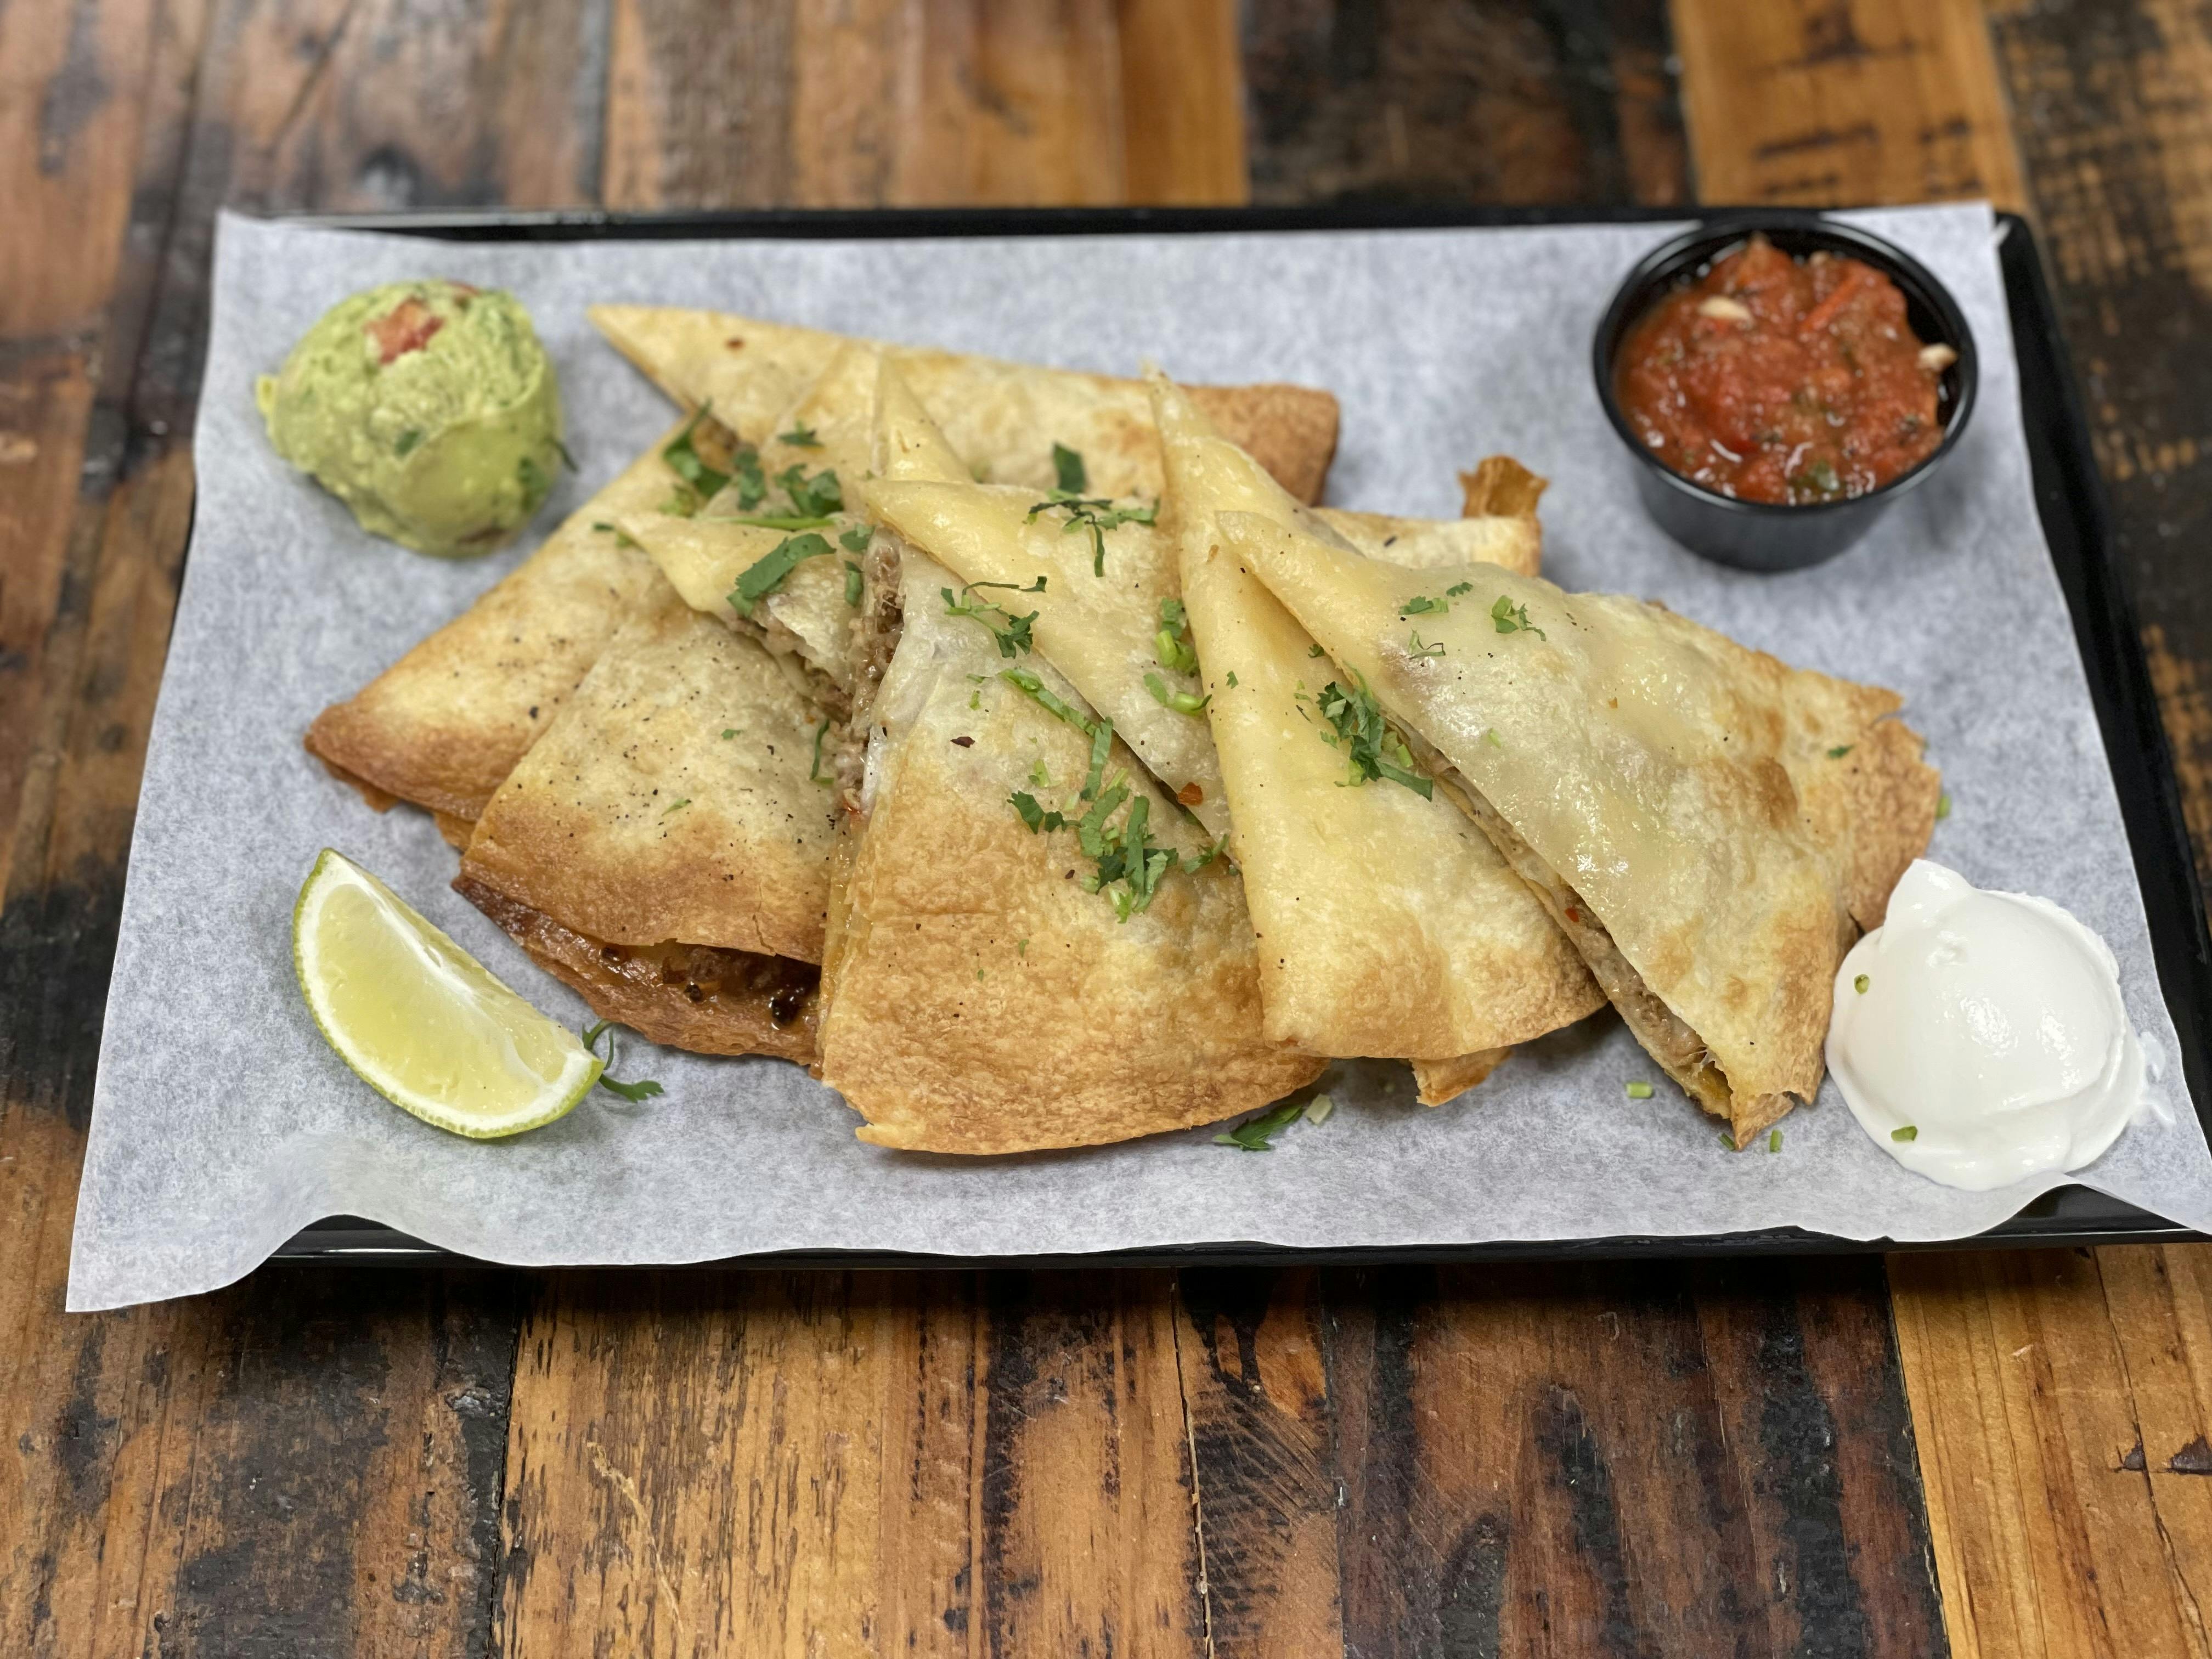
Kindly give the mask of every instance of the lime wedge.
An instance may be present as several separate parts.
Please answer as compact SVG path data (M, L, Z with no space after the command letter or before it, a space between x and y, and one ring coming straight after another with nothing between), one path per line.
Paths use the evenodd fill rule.
M543 1126L569 1112L599 1079L604 1065L565 1028L538 1012L376 878L333 850L324 849L301 890L293 915L294 962L306 1000L322 1035L357 1075L408 1113L438 1127L472 1139L495 1139Z

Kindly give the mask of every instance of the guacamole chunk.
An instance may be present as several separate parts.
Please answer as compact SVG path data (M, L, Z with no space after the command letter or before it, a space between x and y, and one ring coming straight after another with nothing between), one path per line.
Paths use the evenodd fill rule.
M555 372L525 310L510 295L444 279L387 284L355 295L329 310L295 347L276 375L259 378L255 398L276 452L345 502L364 529L441 557L487 552L526 523L543 502L563 460L562 410Z

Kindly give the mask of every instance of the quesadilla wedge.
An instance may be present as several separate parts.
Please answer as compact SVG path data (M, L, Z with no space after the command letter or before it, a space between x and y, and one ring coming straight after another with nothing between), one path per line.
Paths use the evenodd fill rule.
M1160 461L1143 386L1137 381L930 349L875 343L895 362L956 450L981 479L1042 490L1061 481L1053 449L1058 444L1085 457L1087 494L1157 497L1161 489ZM751 440L823 369L850 337L721 313L603 303L588 313L611 342L668 394L690 409L711 403L716 417ZM1293 385L1192 388L1198 404L1303 501L1319 497L1337 441L1338 407L1330 393Z
M750 441L702 407L687 430L711 493L697 486L671 499L628 511L616 520L623 532L642 547L691 607L753 635L805 676L811 696L841 715L848 708L852 688L852 627L859 600L859 558L870 533L852 498L853 487L872 467L878 359L872 348L851 343L840 348L815 378Z
M1253 939L1237 881L1058 675L1041 661L1009 665L982 632L936 602L952 576L922 557L906 555L893 592L871 594L871 611L905 617L895 657L866 714L870 741L830 923L818 1074L866 1118L860 1138L897 1148L979 1155L1103 1143L1223 1119L1273 1101L1317 1077L1325 1061L1272 1045L1261 1035Z
M1174 538L1155 527L1158 503L1097 497L1070 502L1018 487L973 483L899 372L888 360L882 371L878 454L897 459L859 488L871 517L957 575L961 586L937 596L951 614L966 615L1010 653L1037 649L1104 715L1169 792L1216 837L1229 832L1229 813L1183 607ZM1328 508L1303 509L1249 460L1262 487L1292 513L1307 513L1364 550L1409 563L1457 562L1492 555L1534 563L1539 539L1534 512L1437 522ZM1491 471L1516 464L1497 457Z
M628 510L664 499L678 480L662 454L681 428L672 429L558 527L533 554L453 620L422 641L352 698L324 710L308 729L305 746L381 811L400 799L436 811L448 838L477 817L508 772L544 730L634 605L659 582L651 560L616 530L614 520Z
M1577 947L1639 1041L1705 1110L1727 1120L1739 1146L1818 1090L1834 966L1859 926L1878 922L1890 888L1932 830L1937 783L1892 693L1793 669L1654 605L1611 595L1575 594L1490 564L1425 574L1397 569L1251 514L1220 515L1224 551L1261 580L1407 732L1415 754L1483 829ZM1407 613L1445 577L1444 591L1462 590L1448 612Z
M769 1052L805 1060L813 1055L805 1005L820 959L836 826L832 787L820 763L830 721L800 696L763 647L693 611L663 583L618 633L478 818L455 885L602 1013L672 1045L720 1053Z
M1388 557L1449 557L1455 547L1488 546L1534 566L1539 544L1532 511L1444 525L1312 513L1291 501L1243 453L1218 434L1170 382L1153 382L1170 477L1167 514L1231 811L1231 837L1259 937L1267 1034L1314 1052L1414 1059L1424 1099L1443 1098L1487 1074L1500 1050L1588 1015L1603 999L1576 952L1492 848L1407 757L1397 758L1378 710L1336 684L1309 634L1223 547L1215 519L1224 510L1255 511L1271 523L1303 526L1347 551L1357 534ZM1408 585L1426 584L1442 605L1445 582L1408 573Z

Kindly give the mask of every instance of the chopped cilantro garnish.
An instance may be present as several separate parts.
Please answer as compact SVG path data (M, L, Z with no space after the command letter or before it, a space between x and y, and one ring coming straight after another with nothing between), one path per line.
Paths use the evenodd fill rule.
M612 534L618 546L636 550L641 545L618 526L610 522L599 521L591 526L594 532Z
M1470 582L1462 581L1445 589L1446 598L1455 598L1462 596L1472 591L1474 585Z
M1494 727L1488 727L1484 732L1484 740L1494 748L1502 750L1504 746Z
M1057 489L1071 495L1080 495L1088 488L1087 471L1084 458L1080 453L1054 441L1052 453Z
M1011 583L982 582L965 584L957 595L951 588L940 588L948 615L969 617L978 622L994 639L1001 657L1010 659L1033 649L1033 626L1040 613L1033 611L1019 617L996 604L969 598L978 589L994 588L1022 592L1043 592L1046 579L1041 575L1033 585L1024 587ZM1004 627L992 618L1002 619Z
M1202 712L1210 698L1183 691L1171 691L1158 674L1147 672L1143 678L1145 685L1156 702L1179 713L1194 716Z
M1186 609L1180 599L1170 598L1162 599L1160 606L1161 626L1154 636L1156 657L1163 667L1181 673L1196 673L1200 663L1190 637Z
M703 517L701 522L729 523L791 532L830 528L836 521L833 517L791 514L714 514Z
M526 501L533 505L543 499L550 488L551 480L530 456L518 457L517 473L524 491Z
M720 736L723 740L732 739L738 734L735 728L726 728L721 732Z
M1727 1130L1721 1130L1719 1133L1719 1139L1724 1149L1733 1152L1739 1150L1738 1144L1731 1132Z
M1442 658L1445 653L1445 647L1440 641L1424 644L1416 628L1410 635L1407 648L1410 654L1416 658Z
M1425 614L1447 612L1449 608L1448 599L1438 599L1423 595L1416 595L1400 607L1399 613L1401 617Z
M1827 750L1827 757L1832 759L1840 759L1850 753L1854 745L1844 744L1832 747Z
M1843 486L1832 463L1824 458L1814 461L1787 480L1794 490L1821 498L1831 498L1841 493Z
M1231 1131L1215 1136L1213 1144L1234 1146L1249 1152L1272 1152L1271 1137L1298 1121L1307 1109L1304 1103L1289 1100L1248 1119Z
M1316 643L1310 646L1307 653L1309 659L1319 659L1324 654L1323 648Z
M848 560L844 564L846 574L844 589L844 599L848 605L857 608L861 603L864 592L864 578L860 568Z
M396 455L404 458L411 453L419 444L423 434L419 429L409 428L399 433L394 447Z
M740 615L750 618L759 601L780 587L797 565L810 558L830 556L830 543L818 533L809 532L789 537L740 574L736 586L727 598Z
M1540 638L1547 638L1543 629L1535 626L1530 622L1525 604L1516 606L1512 604L1509 596L1501 594L1493 605L1490 613L1499 634L1509 634L1517 631L1528 631L1535 634Z
M1029 781L1038 787L1049 787L1051 781L1048 772L1042 758L1034 762L1029 774Z
M830 784L835 781L834 778L823 776L819 771L824 739L831 724L828 718L824 718L817 726L814 737L811 764L810 769L810 781L820 784Z
M1905 1126L1891 1131L1891 1138L1893 1142L1908 1143L1917 1139L1917 1126Z
M1355 787L1378 777L1397 782L1427 799L1433 799L1433 781L1413 769L1413 760L1401 737L1385 721L1378 704L1356 672L1352 672L1352 690L1331 680L1312 701L1332 729L1321 732L1322 739L1346 751L1351 766L1346 784Z
M802 423L796 423L792 430L777 434L777 441L790 447L806 448L820 448L821 445L813 429Z
M665 1093L662 1085L655 1080L642 1080L634 1083L619 1082L607 1076L603 1070L598 1085L633 1103ZM600 1040L604 1035L606 1043L605 1066L611 1069L616 1059L616 1043L612 1033L613 1021L602 1020L580 1030L581 1039L587 1049L597 1057Z
M857 554L865 552L870 545L873 532L870 526L863 525L848 530L839 535L839 541L847 550Z
M1653 1086L1647 1081L1632 1081L1626 1084L1626 1091L1628 1097L1634 1099L1648 1099L1653 1097Z
M1238 683L1235 671L1231 670L1227 673L1225 682L1228 688L1232 689L1237 689Z
M825 469L811 478L806 477L802 465L793 465L777 476L776 482L788 495L798 514L818 518L842 510L843 505L842 488L834 471Z
M1011 802L1024 822L1032 832L1056 830L1066 826L1067 821L1061 811L1044 809L1033 795L1026 792L1016 792L1010 796Z
M1141 507L1117 507L1109 497L1091 498L1062 489L1054 489L1050 500L1033 505L1026 520L1032 522L1041 514L1059 509L1068 514L1062 533L1070 533L1081 527L1089 531L1094 547L1094 576L1103 578L1105 553L1104 533L1130 521L1149 526L1156 523L1159 503Z
M1766 1151L1770 1153L1778 1153L1782 1145L1782 1132L1778 1127L1770 1131L1767 1141Z
M677 800L670 805L660 816L665 817L683 808L689 806L691 803L690 798L684 798Z
M678 435L663 451L663 458L695 496L694 507L719 493L729 482L732 475L710 467L699 454L695 440L697 428L711 412L711 400L702 404Z

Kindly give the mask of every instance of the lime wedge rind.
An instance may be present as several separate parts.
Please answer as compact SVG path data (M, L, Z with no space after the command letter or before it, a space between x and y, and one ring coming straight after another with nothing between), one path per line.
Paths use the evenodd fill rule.
M300 892L293 911L292 944L295 973L317 1029L351 1071L402 1110L439 1128L473 1139L501 1139L555 1121L570 1111L597 1083L605 1065L562 1026L538 1012L380 881L332 849L324 849Z

